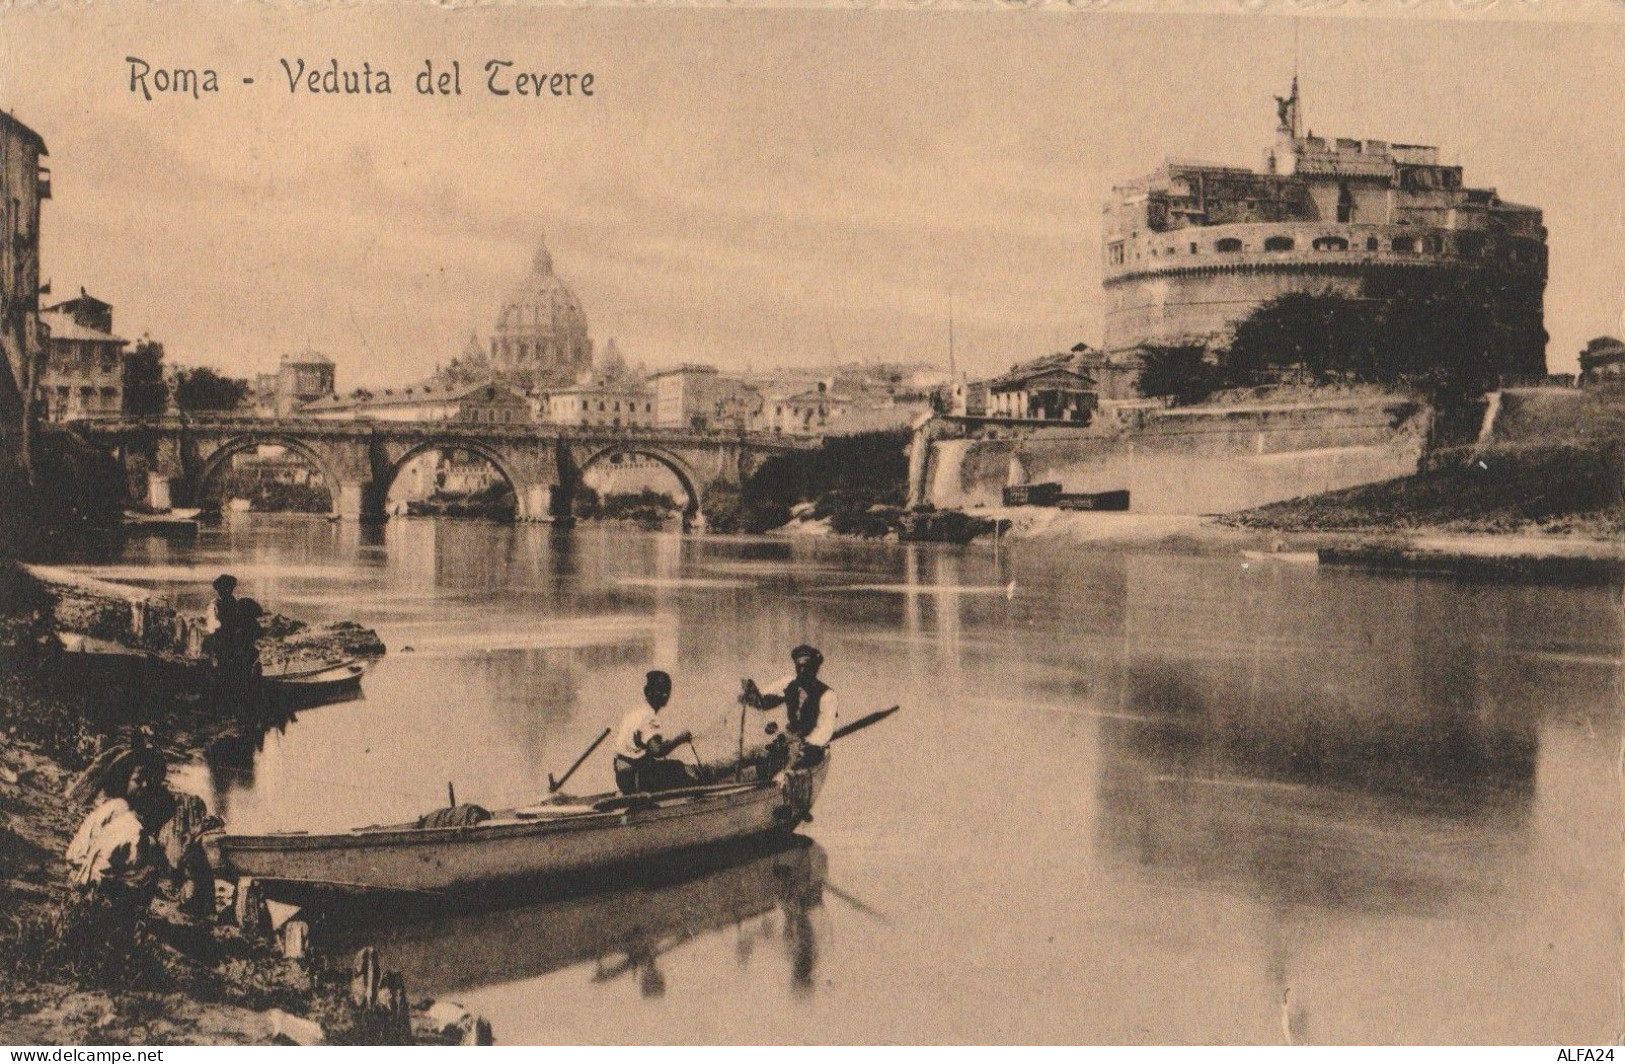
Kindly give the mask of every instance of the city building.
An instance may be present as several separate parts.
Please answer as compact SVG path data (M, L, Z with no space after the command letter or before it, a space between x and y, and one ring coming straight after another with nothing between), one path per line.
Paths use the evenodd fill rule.
M237 484L308 486L320 481L320 475L302 458L289 454L286 448L279 445L264 445L246 453L236 455L232 460L232 471Z
M490 342L489 368L497 378L524 388L542 388L574 382L582 372L590 372L594 355L586 317L578 298L554 272L552 256L544 244L540 244L533 258L530 272L502 304Z
M1019 364L1006 373L988 382L987 416L1000 418L1089 423L1099 402L1094 379L1079 366L1085 352L1065 352Z
M4 482L10 483L12 471L25 471L31 461L32 442L28 411L48 348L38 315L40 287L39 264L41 202L51 198L50 172L40 161L49 154L41 136L6 112L0 112L0 217L5 239L0 241L0 348L3 352L5 373L0 374L0 430L5 436L0 461L10 466Z
M1287 293L1325 293L1376 301L1393 298L1426 282L1463 293L1510 337L1510 354L1496 372L1538 378L1545 374L1543 299L1547 266L1546 234L1540 209L1503 201L1494 189L1467 187L1461 166L1442 164L1436 147L1318 136L1301 132L1296 82L1289 97L1278 99L1279 129L1263 170L1169 160L1152 175L1115 189L1104 218L1105 356L1114 357L1152 346L1222 345L1233 326L1259 305Z
M317 399L335 395L335 365L330 358L312 349L302 353L282 355L276 372L256 375L252 396L255 412L261 416L283 418L293 416L299 408Z
M299 408L298 416L324 420L451 421L482 424L524 424L533 421L531 404L525 395L509 385L495 381L473 384L451 385L432 380L402 387L373 391L358 389L342 396L334 395L317 399Z
M654 425L656 418L655 398L651 393L635 385L602 381L549 391L546 400L545 420L553 424L571 426L622 427L638 427Z
M956 416L982 417L987 415L989 395L988 390L988 382L984 380L963 380L954 384L949 395L949 413Z
M792 435L818 435L853 409L855 400L831 391L826 382L819 382L813 388L785 394L771 395L766 398L756 419L755 426L763 431Z
M84 418L116 416L123 412L124 351L127 341L112 334L112 306L90 295L81 287L79 297L50 306L39 313L39 322L48 332L48 354L36 387L37 411L44 420L59 422Z
M744 429L753 421L762 405L761 392L746 380L720 374L716 367L704 364L684 364L652 373L649 379L655 393L656 423L659 427L705 429Z
M1579 384L1583 386L1625 380L1625 342L1610 336L1593 338L1579 354Z

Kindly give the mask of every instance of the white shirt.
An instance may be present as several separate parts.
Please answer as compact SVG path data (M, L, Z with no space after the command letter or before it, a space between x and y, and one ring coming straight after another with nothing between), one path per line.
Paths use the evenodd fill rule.
M662 727L657 712L644 703L623 716L617 739L615 751L618 755L629 760L638 760L648 753L647 747L651 739L662 735Z
M819 700L819 719L813 730L804 740L811 745L822 747L828 745L832 740L838 719L838 703L834 689L825 689ZM793 673L774 685L770 692L783 696L785 691L796 678Z
M124 799L114 798L103 802L88 815L68 847L65 858L74 868L73 881L80 886L95 883L111 876L118 877L156 861L155 844L145 835L143 825Z

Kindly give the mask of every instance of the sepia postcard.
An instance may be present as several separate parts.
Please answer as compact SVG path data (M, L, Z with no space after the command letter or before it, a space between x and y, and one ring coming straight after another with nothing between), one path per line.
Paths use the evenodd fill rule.
M747 5L161 4L107 0L0 8L0 1042L17 1047L315 1045L1543 1045L1542 1060L1609 1061L1625 1029L1621 751L1625 631L1625 7L1614 1Z

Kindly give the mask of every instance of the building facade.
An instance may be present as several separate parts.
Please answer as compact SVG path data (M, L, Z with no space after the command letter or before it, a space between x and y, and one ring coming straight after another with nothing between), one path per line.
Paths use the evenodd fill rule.
M1088 424L1098 403L1094 379L1079 367L1081 353L1063 353L1042 358L1015 366L1008 372L989 381L987 389L986 416L998 418L1067 422Z
M826 382L819 382L812 388L787 394L771 395L764 400L756 421L756 427L763 431L792 435L819 435L853 409L856 405L854 399L832 392Z
M35 390L38 414L43 420L59 422L96 417L113 417L123 413L124 351L127 341L112 334L112 306L89 295L81 288L79 297L50 306L39 313L39 320L48 333L48 354Z
M315 400L299 408L298 417L322 420L447 421L481 424L524 424L532 421L532 408L526 396L509 385L495 381L469 385L448 385L432 380L423 383L374 391L360 389L342 396L330 396Z
M741 379L720 374L716 367L703 364L685 364L652 373L649 378L655 394L656 426L710 430L743 429L750 425L762 404L761 394L753 385Z
M1578 381L1582 386L1625 381L1625 342L1610 336L1602 336L1590 340L1579 356L1580 371Z
M567 385L592 368L593 352L586 316L577 297L554 272L552 256L544 244L537 247L528 276L509 295L499 311L490 345L489 366L495 376L525 388L546 388L553 385Z
M261 416L282 418L293 416L301 407L318 399L336 395L336 375L333 361L319 352L308 350L302 353L282 355L276 373L256 375L254 390L255 411Z
M1380 301L1429 281L1470 293L1513 339L1514 372L1538 377L1545 372L1543 298L1547 268L1546 234L1540 209L1503 201L1494 189L1467 187L1461 166L1441 164L1436 147L1303 135L1299 129L1297 86L1279 101L1280 126L1263 170L1171 161L1152 174L1115 190L1104 217L1105 354L1113 356L1151 346L1222 345L1235 323L1272 298L1291 293L1324 293Z
M568 426L623 427L643 427L655 424L656 418L655 398L650 392L634 386L609 382L599 382L550 391L547 397L545 419L549 423Z
M46 355L46 340L38 318L40 286L40 204L51 197L50 171L40 162L49 154L41 136L6 112L0 112L0 222L5 238L0 244L0 348L4 355L4 373L0 375L0 430L4 436L4 447L0 449L0 461L25 469L31 461L31 402Z

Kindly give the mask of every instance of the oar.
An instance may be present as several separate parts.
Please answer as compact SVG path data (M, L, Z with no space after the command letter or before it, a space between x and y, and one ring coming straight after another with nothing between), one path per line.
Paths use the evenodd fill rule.
M874 712L849 723L839 727L832 733L831 742L851 734L885 719L898 711L901 706L895 706Z
M548 775L549 794L554 794L562 787L573 774L611 733L612 729L607 727L600 734L564 774L561 778L555 780L550 772Z
M890 926L891 920L887 915L873 908L855 896L838 888L825 880L823 884L823 890L847 904L857 911L874 919L884 925Z

